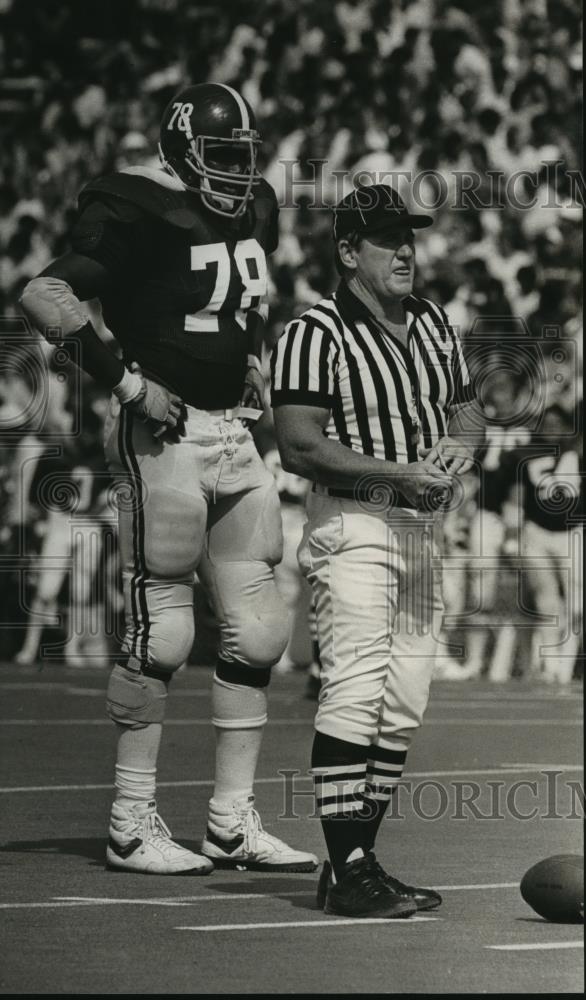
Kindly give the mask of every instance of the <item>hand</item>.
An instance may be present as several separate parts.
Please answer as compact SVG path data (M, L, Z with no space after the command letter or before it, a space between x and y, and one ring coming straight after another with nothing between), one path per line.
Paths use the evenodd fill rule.
M416 506L425 506L426 494L429 499L431 493L436 499L443 486L448 497L452 481L452 475L443 471L427 459L402 466L400 473L392 476L392 485L402 493Z
M261 372L255 367L252 366L247 369L242 397L240 403L241 407L248 407L252 409L262 410L263 406L265 387L265 381ZM247 424L246 420L242 421Z
M140 375L144 387L142 392L132 400L124 405L134 413L151 428L154 437L158 439L168 433L170 440L177 441L186 433L185 427L186 411L185 405L179 396L171 392L161 385L145 377L140 371L139 365L133 365L131 370Z
M445 435L431 448L419 448L419 457L432 463L452 475L463 475L471 470L474 463L474 456L473 451L457 439Z

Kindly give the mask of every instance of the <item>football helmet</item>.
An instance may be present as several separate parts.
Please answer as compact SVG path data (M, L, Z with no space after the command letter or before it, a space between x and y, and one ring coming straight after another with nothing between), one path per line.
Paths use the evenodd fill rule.
M204 83L187 87L175 95L165 110L161 123L159 151L163 167L183 182L187 188L198 193L209 210L225 217L235 218L243 214L252 195L252 190L260 177L256 168L257 151L261 141L253 111L247 101L231 87L223 84Z

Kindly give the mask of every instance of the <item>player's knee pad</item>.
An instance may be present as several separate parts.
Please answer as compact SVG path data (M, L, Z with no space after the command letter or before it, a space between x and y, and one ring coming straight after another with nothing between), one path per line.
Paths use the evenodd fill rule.
M237 639L237 659L245 664L249 664L252 669L266 668L270 669L281 657L287 645L289 637L289 620L287 612L275 592L275 609L279 613L271 613L271 607L265 608L259 617L243 624Z
M206 516L206 507L202 500L177 490L150 487L146 500L146 514L149 527L145 535L145 559L147 567L153 575L164 580L181 578L193 575L200 559L205 534Z
M242 663L248 663L252 668L273 667L285 652L289 638L290 624L288 612L279 595L273 579L262 588L256 608L251 608L251 612L241 623L231 654Z
M173 585L163 588L159 588L156 596L151 594L148 601L148 613L139 619L131 618L128 623L124 649L127 654L132 650L140 649L140 660L136 657L138 667L145 663L160 673L172 675L188 658L194 639L194 620L191 600L181 595L176 599L186 603L168 604Z
M177 608L163 616L158 621L151 623L148 639L148 665L161 673L170 675L181 667L188 657L193 644L195 631L191 606L184 614L177 614Z
M117 664L112 671L107 691L107 708L110 718L115 722L130 728L143 728L150 723L163 723L169 682L160 678L146 675L138 671L132 670Z

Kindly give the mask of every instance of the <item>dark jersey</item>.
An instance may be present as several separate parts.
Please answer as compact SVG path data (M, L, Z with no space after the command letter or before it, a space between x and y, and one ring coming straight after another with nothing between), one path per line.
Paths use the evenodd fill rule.
M577 450L569 449L560 451L560 447L549 439L545 440L535 436L528 447L511 454L509 458L509 484L519 483L523 488L523 503L524 517L547 530L555 532L563 531L580 522L582 507L582 481Z
M241 395L249 345L247 318L268 292L266 256L276 248L278 240L278 207L273 189L261 178L247 211L240 219L226 219L207 210L199 198L162 171L135 168L91 182L79 195L80 214L72 235L73 249L106 267L113 282L100 297L105 321L123 349L125 363L138 362L145 374L157 379L192 405L207 409L236 405Z
M580 517L581 501L581 481L578 452L569 449L559 454L559 449L554 445L549 444L525 460L522 467L522 480L524 487L524 506L525 518L550 531L565 531L573 524L577 524Z
M502 505L508 496L511 484L511 477L514 473L512 455L521 447L529 443L531 435L528 429L521 427L504 427L490 424L486 429L485 443L479 455L480 469L480 480L478 496L478 504L483 509L497 513L501 512Z

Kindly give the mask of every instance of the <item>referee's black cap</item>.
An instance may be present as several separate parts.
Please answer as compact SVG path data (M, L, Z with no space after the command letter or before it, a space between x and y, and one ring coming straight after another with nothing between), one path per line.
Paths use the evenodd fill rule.
M364 235L377 232L382 232L404 227L415 229L426 228L433 223L432 216L410 213L404 201L393 187L387 184L372 184L358 187L343 198L334 209L334 219L333 234L335 241L352 233Z

